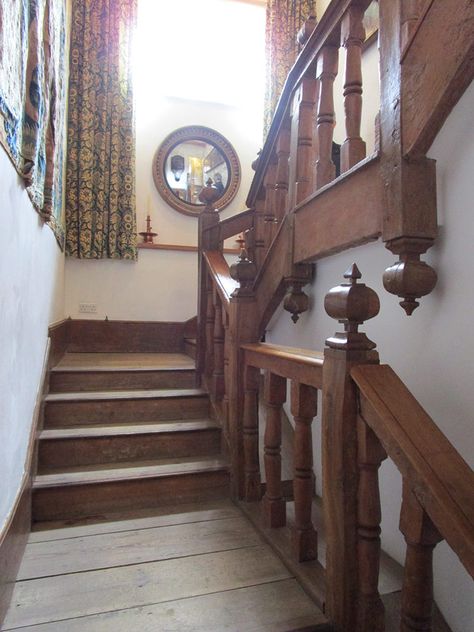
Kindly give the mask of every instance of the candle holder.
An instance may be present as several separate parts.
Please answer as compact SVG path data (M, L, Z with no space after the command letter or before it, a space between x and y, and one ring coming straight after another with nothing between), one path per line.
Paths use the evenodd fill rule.
M151 218L149 214L148 214L146 218L146 231L140 232L139 235L143 237L143 243L153 244L154 243L153 238L158 235L157 234L157 233L152 231L151 220Z

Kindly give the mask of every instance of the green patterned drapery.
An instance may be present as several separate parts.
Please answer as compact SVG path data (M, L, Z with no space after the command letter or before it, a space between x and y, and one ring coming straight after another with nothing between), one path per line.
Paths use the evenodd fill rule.
M296 40L297 33L308 17L316 14L315 0L268 0L266 12L266 81L264 119L264 138L266 138L279 97L288 74L299 52L299 46Z
M135 169L135 138L132 81L132 41L136 18L136 0L73 0L71 36L68 127L68 151L66 171L66 253L70 256L93 259L110 258L136 260Z
M65 127L65 24L65 0L0 0L0 141L23 180L35 208L54 231L61 247L64 241L62 190L62 181Z

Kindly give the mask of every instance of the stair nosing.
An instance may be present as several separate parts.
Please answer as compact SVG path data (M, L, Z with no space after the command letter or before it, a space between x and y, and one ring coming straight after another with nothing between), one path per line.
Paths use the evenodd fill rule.
M158 399L169 399L195 397L207 397L208 393L202 389L195 388L193 389L159 389L115 391L84 391L72 392L50 393L43 398L46 403L53 402L97 401L113 400Z
M146 373L151 372L169 372L196 371L195 366L184 367L164 366L137 367L94 367L88 366L66 367L55 366L50 369L51 373L116 373L129 372L138 373L142 372Z
M229 471L229 463L223 459L205 459L178 463L161 463L131 467L111 468L99 470L90 470L86 472L79 470L71 472L61 472L36 475L33 484L33 490L80 486L81 485L110 484L127 481L138 481L146 479L161 478L183 475L189 475L210 472ZM80 479L85 473L97 474L97 478ZM116 472L120 475L110 474ZM168 472L165 466L169 466ZM182 466L188 465L188 468Z
M171 420L163 422L135 424L95 425L88 425L72 427L48 428L42 430L39 435L39 439L48 441L74 439L84 439L111 438L117 436L137 436L151 434L178 433L183 432L198 432L201 430L220 430L220 426L214 420L208 420L190 419L186 421L178 420L175 421Z

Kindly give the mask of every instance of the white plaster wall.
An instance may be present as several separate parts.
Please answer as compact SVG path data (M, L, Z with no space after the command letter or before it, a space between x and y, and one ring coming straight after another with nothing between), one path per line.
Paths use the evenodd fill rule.
M21 483L34 408L39 387L47 340L47 328L50 323L63 318L64 280L64 259L51 230L43 224L33 209L28 196L4 151L0 147L0 206L2 217L2 228L0 232L0 415L0 530L11 511Z
M439 238L425 258L438 272L439 280L432 294L422 299L420 307L408 318L398 305L398 300L383 289L382 276L384 269L396 259L379 241L317 262L315 283L308 289L313 306L294 326L286 313L281 313L275 317L267 338L269 342L322 350L326 338L342 327L324 313L323 296L332 287L340 283L345 270L355 261L361 269L365 283L376 290L381 300L380 314L363 327L369 337L376 342L382 362L390 364L418 399L470 466L474 466L474 439L473 422L474 400L474 376L472 322L474 310L474 294L472 290L474 215L474 180L472 176L474 163L474 134L471 114L474 110L474 83L452 112L428 154L437 160ZM465 632L471 629L474 618L474 585L454 554L444 543L437 547L435 554L435 597L453 632ZM381 484L383 511L383 548L399 561L403 561L405 547L398 526L401 491L401 479L393 464L385 462L381 471ZM316 472L320 482L320 441L317 435L315 441Z
M105 318L131 320L161 320L182 321L195 315L197 307L197 257L196 253L156 250L139 250L138 262L134 263L110 260L94 261L66 259L66 290L65 311L73 318ZM246 209L245 200L253 174L251 166L259 148L262 116L258 107L247 109L218 104L166 97L151 102L139 102L137 109L137 211L138 232L146 229L145 216L150 212L153 230L159 234L155 241L162 244L197 245L197 218L186 216L172 209L158 194L152 178L152 161L155 152L166 136L177 128L188 125L203 125L217 130L229 140L238 154L242 169L242 182L236 197L220 216L224 218ZM78 310L81 302L93 302L97 304L97 314L80 314Z

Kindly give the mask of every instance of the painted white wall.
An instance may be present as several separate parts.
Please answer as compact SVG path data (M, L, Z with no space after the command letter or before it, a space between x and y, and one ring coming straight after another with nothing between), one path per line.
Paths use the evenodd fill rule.
M474 83L451 113L429 152L429 156L437 160L439 238L425 258L437 271L439 278L437 286L431 295L421 299L421 306L408 318L398 304L398 299L384 291L382 284L382 273L396 259L379 241L317 262L315 282L308 289L313 307L293 326L288 314L281 312L275 317L267 338L269 342L322 350L325 339L342 327L325 314L323 306L324 295L332 287L339 284L346 269L355 261L361 270L364 282L377 292L381 301L380 314L363 327L369 337L377 343L381 361L391 365L471 467L474 467L474 434L473 430L474 388L473 338L471 334L474 309L474 294L472 290L474 215L472 201L474 197L474 132L472 126L472 113L474 109ZM474 620L474 587L472 581L448 546L443 543L435 550L435 597L453 632L467 632ZM401 492L401 478L393 465L386 461L381 469L381 490L383 510L383 548L398 561L403 561L405 548L398 526ZM317 430L320 424L315 420L315 470L320 481L320 443Z
M64 291L64 259L52 231L44 225L32 207L29 198L5 152L0 147L0 208L2 212L2 228L0 232L0 267L2 271L0 283L0 423L0 530L13 507L22 479L31 424L40 381L47 340L47 329L49 324L64 317L63 305Z
M65 312L73 318L86 317L79 313L79 303L92 302L97 303L97 314L86 314L87 318L103 319L107 314L109 318L129 320L161 320L182 321L195 315L197 302L197 257L196 253L156 250L139 250L138 262L134 263L110 260L91 261L68 258L66 262L66 289ZM155 152L166 136L177 128L188 125L203 125L217 130L229 140L238 154L242 169L242 180L238 193L230 205L221 212L222 219L245 209L245 200L253 174L251 166L259 148L262 118L258 111L232 107L227 105L186 100L162 96L158 102L138 104L137 119L137 215L138 231L146 230L146 215L150 212L153 230L159 234L155 241L164 244L197 245L197 218L184 215L171 208L160 196L154 185L152 174L152 163ZM183 287L184 291L176 292L175 287Z

